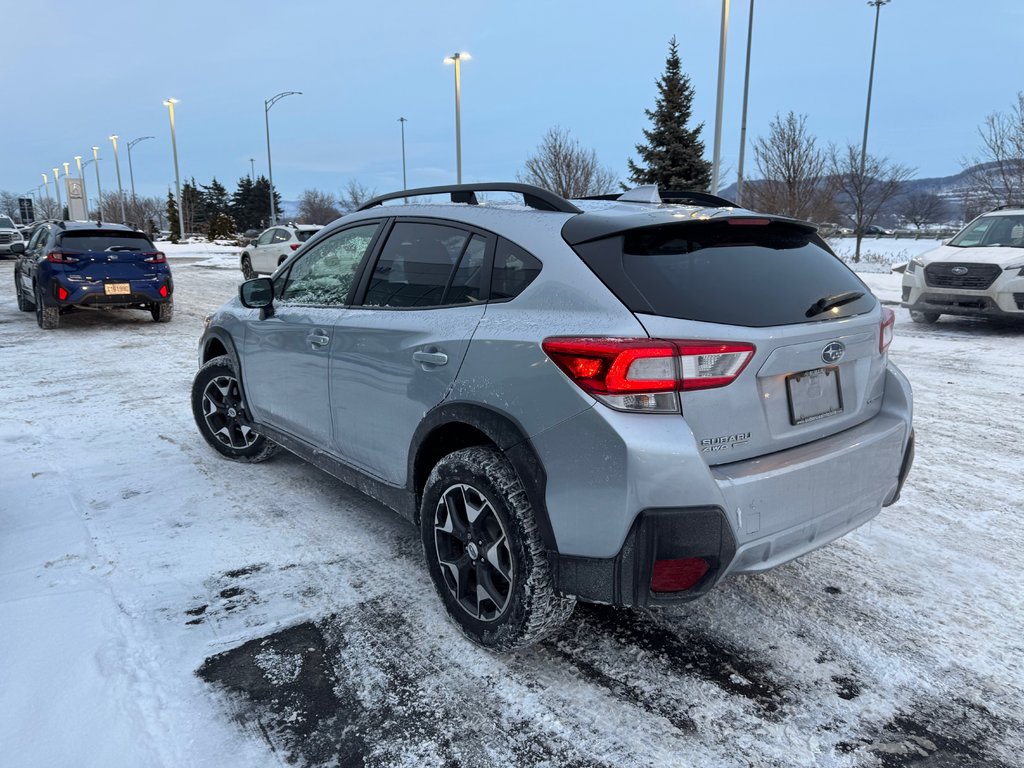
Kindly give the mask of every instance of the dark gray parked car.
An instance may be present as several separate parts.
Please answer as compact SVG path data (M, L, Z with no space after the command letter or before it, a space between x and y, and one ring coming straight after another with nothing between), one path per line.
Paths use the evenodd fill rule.
M322 230L271 277L244 282L239 296L212 315L201 341L191 404L201 433L224 457L259 462L282 446L393 507L420 526L428 569L448 612L466 636L501 651L532 642L567 619L577 599L626 606L660 605L700 597L727 574L766 571L860 527L898 498L913 456L911 386L887 357L894 317L805 223L747 212L713 196L642 188L610 201L570 202L538 188L514 184L484 184L406 191L376 199ZM501 189L523 195L523 206L489 202L479 196ZM452 203L400 205L401 199L442 194Z

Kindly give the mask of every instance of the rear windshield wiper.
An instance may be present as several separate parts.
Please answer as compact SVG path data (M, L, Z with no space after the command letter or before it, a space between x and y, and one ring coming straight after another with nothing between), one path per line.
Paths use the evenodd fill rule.
M806 317L813 317L829 310L857 300L861 298L865 295L863 291L848 291L837 294L824 297L815 302L806 312Z
M118 245L114 245L104 249L108 252L140 251L141 249L131 246Z

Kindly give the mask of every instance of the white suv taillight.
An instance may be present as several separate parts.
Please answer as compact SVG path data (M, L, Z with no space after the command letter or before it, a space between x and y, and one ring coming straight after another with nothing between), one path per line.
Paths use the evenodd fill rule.
M895 319L895 312L891 309L887 307L883 307L880 328L879 350L882 355L886 353L893 339Z
M756 348L746 343L625 338L564 337L546 339L541 346L552 360L577 386L607 405L618 410L657 413L679 412L678 392L726 386L738 377L753 355Z

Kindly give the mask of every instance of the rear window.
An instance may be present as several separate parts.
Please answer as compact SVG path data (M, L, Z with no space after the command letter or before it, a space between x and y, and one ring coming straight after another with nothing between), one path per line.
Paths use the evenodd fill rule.
M317 233L317 230L297 230L296 233L297 238L300 242L304 242L310 239L313 235Z
M764 225L732 225L727 222L667 225L633 230L621 235L573 247L606 285L634 312L706 322L753 327L796 324L861 314L874 308L877 302L866 286L837 258L823 247L815 233L779 221ZM823 313L811 307L830 297L842 297L836 307ZM864 294L858 298L851 298L856 291Z
M152 251L156 249L150 240L142 234L129 232L103 231L75 231L64 233L59 242L63 248L85 252L124 251Z

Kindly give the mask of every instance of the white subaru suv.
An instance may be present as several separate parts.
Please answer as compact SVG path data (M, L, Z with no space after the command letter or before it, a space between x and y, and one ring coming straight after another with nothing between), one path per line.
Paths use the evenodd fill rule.
M981 215L969 223L948 243L911 260L904 273L902 283L902 302L915 322L934 324L942 314L967 315L1024 319L1024 208L1014 206L1001 208Z
M15 254L11 247L13 243L19 243L23 241L23 235L11 218L5 215L0 215L0 256L14 256Z
M317 225L306 225L284 224L271 227L262 232L259 237L245 248L240 257L240 267L246 279L251 279L260 274L272 274L295 251L324 227Z

